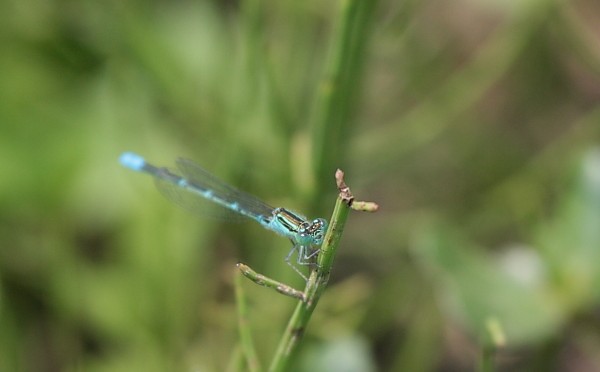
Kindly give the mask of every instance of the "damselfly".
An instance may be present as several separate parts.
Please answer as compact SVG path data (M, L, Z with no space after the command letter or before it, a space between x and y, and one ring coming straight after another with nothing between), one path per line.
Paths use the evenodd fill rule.
M156 186L166 198L187 209L194 211L202 207L202 203L194 203L195 199L202 198L213 202L238 214L257 221L263 227L287 238L292 242L293 247L285 258L286 262L305 279L307 278L289 261L294 253L298 254L296 262L300 265L308 265L318 253L328 224L324 218L317 218L311 221L305 217L293 211L280 207L274 208L255 197L231 186L211 174L192 161L180 157L176 162L178 170L158 167L146 162L144 158L134 153L126 152L121 155L120 160L122 165L133 170L150 174L155 178Z

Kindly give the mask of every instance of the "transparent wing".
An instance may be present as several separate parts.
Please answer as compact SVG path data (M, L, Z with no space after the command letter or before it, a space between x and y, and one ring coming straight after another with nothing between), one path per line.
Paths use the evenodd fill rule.
M178 185L176 179L183 179L174 169L160 168L160 174L155 174L154 180L156 187L165 198L184 209L190 212L203 217L208 217L223 220L230 222L240 222L246 219L244 215L237 213L230 209L225 208L202 196Z
M188 159L178 159L177 164L180 170L175 170L164 168L155 168L151 170L155 177L156 186L165 197L174 203L194 213L206 216L211 216L235 221L244 216L258 220L271 217L273 208L251 195L230 186Z
M272 215L273 208L256 197L252 195L239 190L233 187L211 174L189 159L179 158L176 163L184 178L194 187L211 191L214 199L222 200L227 204L233 205L243 213L248 214L253 218L265 217L270 218Z

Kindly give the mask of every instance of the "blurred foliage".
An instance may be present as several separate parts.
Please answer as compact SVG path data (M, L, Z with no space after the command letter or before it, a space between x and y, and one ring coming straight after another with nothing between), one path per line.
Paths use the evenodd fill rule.
M600 130L600 5L595 0L457 1L378 1L369 26L359 30L367 48L356 50L348 67L354 79L333 128L336 140L315 152L315 125L328 58L336 47L331 42L343 1L68 1L4 0L0 8L0 371L216 371L240 367L232 280L236 260L246 262L259 271L300 287L300 279L282 261L289 243L253 224L228 225L196 218L164 201L147 178L121 168L116 160L122 151L133 150L162 165L183 154L230 182L269 201L326 217L334 203L333 164L347 171L347 180L358 198L377 201L382 207L377 215L354 214L349 221L332 284L315 313L296 361L298 370L348 371L387 370L471 370L479 364L480 349L489 346L488 324L498 324L507 342L493 357L500 370L541 370L588 371L600 369ZM260 359L268 362L293 306L293 301L246 282L252 328Z

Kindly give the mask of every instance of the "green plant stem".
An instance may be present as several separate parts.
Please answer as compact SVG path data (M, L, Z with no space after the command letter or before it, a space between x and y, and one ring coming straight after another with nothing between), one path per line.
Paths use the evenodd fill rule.
M506 338L505 333L497 317L489 317L485 323L485 334L482 347L479 371L484 372L491 372L495 370L494 365L494 358L498 350L506 345Z
M343 230L350 210L348 202L340 195L337 199L329 227L322 245L318 260L318 268L312 271L308 279L305 291L306 300L298 303L283 335L269 369L271 371L284 371L290 361L292 353L296 348L304 333L305 329L316 306L320 297L324 291L327 285L334 260L335 254L339 246Z
M259 285L269 288L273 289L282 294L298 299L302 301L306 301L306 297L304 292L295 289L287 285L261 274L260 274L253 270L248 266L242 263L238 263L237 266L241 273L252 281Z
M245 359L249 371L256 372L261 370L254 346L247 317L248 312L247 305L243 291L241 281L241 275L234 275L235 279L235 292L237 308L239 334L242 353Z
M337 160L343 157L341 153L341 147L346 141L351 114L358 91L364 58L364 52L368 37L374 8L377 0L343 0L340 19L335 25L328 64L325 69L325 75L320 84L315 103L313 118L313 169L317 186L315 190L317 196L325 194L321 192L327 189L327 183L328 176ZM321 205L323 200L314 199Z

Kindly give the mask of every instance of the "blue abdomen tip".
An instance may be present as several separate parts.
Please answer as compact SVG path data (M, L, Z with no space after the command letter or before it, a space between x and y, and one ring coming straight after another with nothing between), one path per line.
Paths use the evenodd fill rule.
M124 166L131 169L138 171L142 169L143 168L145 164L145 159L140 156L134 153L130 152L124 152L126 153L122 153L119 159L120 163Z

